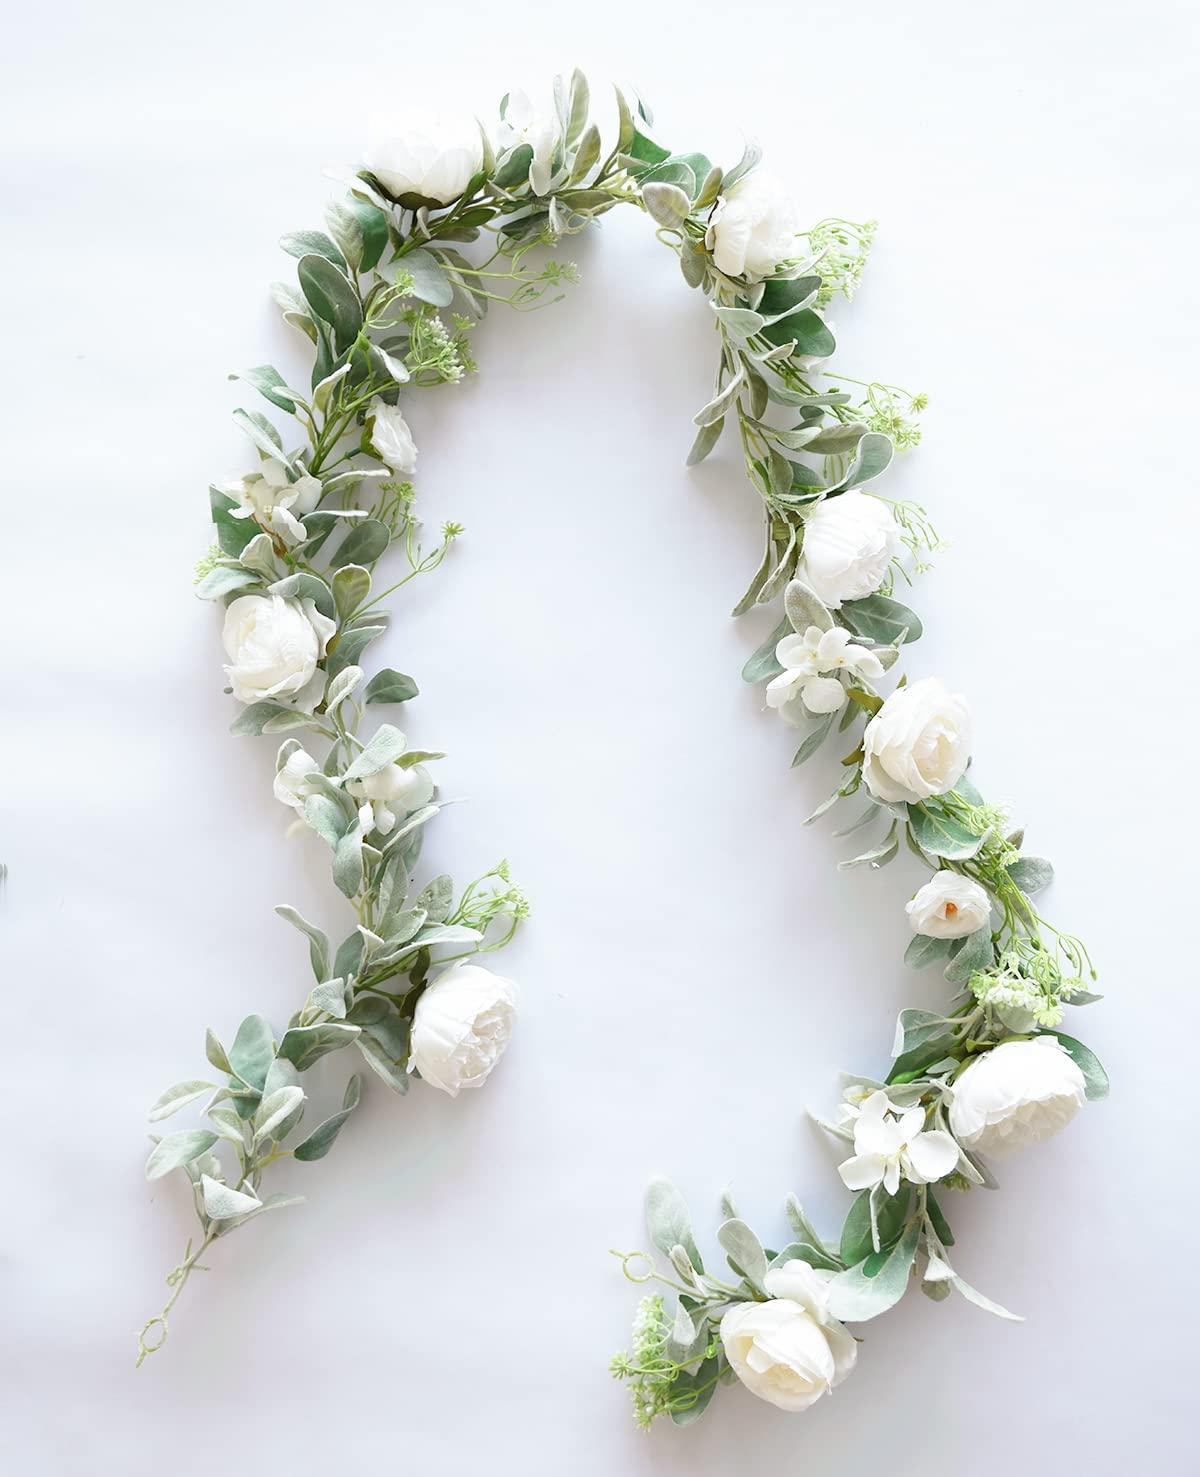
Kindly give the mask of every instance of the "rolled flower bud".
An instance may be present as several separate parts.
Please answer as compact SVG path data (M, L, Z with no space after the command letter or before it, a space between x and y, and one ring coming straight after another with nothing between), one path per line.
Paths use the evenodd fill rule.
M950 693L938 678L925 678L892 693L868 724L863 735L863 777L872 795L889 803L915 803L950 791L965 772L970 758L972 732L970 714L963 697Z
M1078 1066L1055 1037L1044 1035L1025 1040L1004 1042L972 1060L955 1082L949 1116L951 1132L964 1147L995 1156L1038 1143L1058 1132L1073 1118L1086 1101L1085 1080Z
M905 907L913 932L930 938L951 939L962 937L978 930L990 920L991 904L987 891L977 882L951 870L940 870L919 890Z
M410 1064L428 1084L455 1097L464 1088L481 1087L510 1042L518 1001L516 984L476 964L455 964L434 979L417 1002L413 1020Z
M374 136L363 154L363 165L394 199L407 206L425 204L446 205L459 198L482 165L482 141L477 124L468 117L398 129L393 125L377 126Z
M764 1285L771 1298L768 1302L740 1302L724 1314L719 1328L725 1352L733 1371L752 1393L783 1410L804 1411L849 1374L856 1363L857 1344L842 1324L828 1313L828 1278L797 1258L767 1272Z

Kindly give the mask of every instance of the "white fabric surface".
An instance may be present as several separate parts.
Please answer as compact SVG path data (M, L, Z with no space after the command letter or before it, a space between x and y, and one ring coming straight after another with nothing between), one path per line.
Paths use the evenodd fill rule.
M9 17L1 81L6 349L0 373L8 511L3 808L7 931L2 1413L10 1468L32 1477L341 1469L547 1474L806 1472L1106 1472L1183 1463L1195 1310L1180 1306L1198 1205L1179 1124L1191 1113L1196 1008L1190 946L1193 833L1195 470L1191 453L1196 315L1194 8L1182 3L967 6L692 4L341 9L317 4L114 4L30 6ZM636 1301L607 1249L641 1245L641 1187L654 1171L677 1178L710 1245L719 1190L730 1181L748 1218L777 1239L791 1188L832 1232L846 1205L830 1150L802 1114L832 1104L835 1070L882 1063L897 1008L937 1000L937 980L901 969L912 866L839 876L830 826L800 827L837 765L788 772L789 735L737 676L765 621L726 618L758 556L758 513L729 445L694 474L681 465L711 374L712 326L641 219L616 217L571 250L586 280L555 308L488 321L478 381L411 402L426 519L465 521L469 533L444 568L398 601L395 631L373 654L418 677L410 731L447 751L442 787L471 797L432 828L427 858L465 878L506 854L536 913L501 967L523 983L525 1008L512 1051L482 1094L392 1100L377 1084L328 1159L278 1176L311 1199L218 1247L179 1303L168 1348L134 1375L134 1341L191 1229L181 1182L143 1182L144 1110L164 1086L201 1068L205 1024L227 1035L249 1008L284 1018L307 986L304 943L270 913L277 902L341 923L318 845L283 840L286 817L269 792L273 743L228 737L215 613L194 601L190 567L207 542L205 484L246 464L225 372L295 353L264 289L290 268L276 237L320 220L326 164L351 160L375 102L422 108L449 91L478 111L579 61L594 77L635 76L669 141L732 162L744 127L817 216L877 214L883 230L859 300L838 310L842 367L928 390L927 440L889 485L925 502L951 546L914 597L928 628L912 662L969 694L977 720L977 776L989 795L1008 798L1060 875L1048 907L1095 948L1109 1001L1076 1018L1116 1084L1057 1141L1003 1167L1003 1191L953 1202L963 1274L1031 1319L1020 1328L917 1296L869 1329L853 1379L806 1415L789 1417L731 1388L693 1430L637 1435L606 1369ZM317 1075L332 1100L346 1069L336 1057Z

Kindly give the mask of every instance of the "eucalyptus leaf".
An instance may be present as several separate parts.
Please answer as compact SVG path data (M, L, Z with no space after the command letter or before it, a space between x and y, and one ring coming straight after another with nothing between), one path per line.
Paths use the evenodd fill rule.
M368 704L404 703L419 695L419 689L413 678L391 668L383 668L372 677L365 690L363 700Z

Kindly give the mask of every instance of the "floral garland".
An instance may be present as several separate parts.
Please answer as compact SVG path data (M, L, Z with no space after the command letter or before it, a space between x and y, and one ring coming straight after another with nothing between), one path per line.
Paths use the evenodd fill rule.
M883 867L905 842L933 875L908 903L911 968L940 967L954 992L943 1013L902 1010L886 1078L850 1077L830 1133L850 1146L840 1177L856 1195L836 1243L822 1240L791 1196L791 1243L768 1251L724 1196L718 1237L734 1280L705 1271L680 1194L661 1180L647 1194L649 1235L671 1267L661 1275L638 1253L619 1254L631 1280L664 1282L678 1297L672 1314L656 1294L639 1304L632 1351L613 1360L613 1373L631 1386L637 1422L694 1420L730 1377L783 1409L805 1409L853 1369L858 1341L844 1328L893 1307L914 1279L935 1300L952 1290L1007 1318L952 1268L953 1235L938 1194L994 1184L985 1157L1052 1134L1108 1086L1093 1053L1059 1029L1065 1004L1086 1004L1093 971L1083 944L1049 926L1030 901L1052 879L1049 863L1022 852L1022 833L970 783L970 712L935 676L878 690L922 625L893 592L938 544L922 508L882 497L875 485L894 453L917 444L923 397L829 371L835 340L823 311L835 294L853 296L875 228L834 219L806 228L751 146L731 170L655 142L649 110L617 93L618 138L606 154L578 71L541 116L521 94L504 98L495 139L472 123L380 135L320 230L284 237L299 283L273 289L285 317L313 346L311 388L300 392L268 365L237 375L301 428L298 449L259 411L234 412L260 457L256 471L211 489L217 543L199 568L201 597L223 603L229 689L242 707L234 733L283 734L273 792L331 851L333 881L358 922L337 946L290 907L276 910L307 937L315 985L280 1034L259 1014L244 1019L228 1049L209 1031L206 1055L218 1078L177 1083L152 1108L154 1121L204 1099L204 1125L156 1139L146 1170L151 1179L180 1167L188 1176L201 1232L169 1277L170 1301L141 1331L138 1362L163 1344L172 1305L211 1243L294 1197L263 1193L265 1170L284 1156L308 1163L325 1155L359 1099L360 1077L351 1076L340 1108L301 1137L306 1070L324 1055L352 1047L397 1094L415 1077L450 1094L483 1084L511 1036L516 986L467 959L503 946L528 910L502 863L458 893L445 875L414 889L423 828L443 804L426 766L443 755L411 747L392 723L361 733L368 708L411 701L417 684L388 667L367 680L360 659L388 624L380 603L409 581L438 567L462 528L448 523L432 550L420 544L411 483L418 453L397 401L414 388L457 382L474 369L468 336L493 302L533 308L575 277L570 264L530 259L621 203L646 212L712 313L720 353L713 397L699 413L690 464L705 458L732 421L765 516L765 554L735 614L782 599L784 617L742 672L802 736L795 765L847 730L844 780L811 819L858 793L868 804L844 833L881 825L883 837L842 866ZM403 553L405 572L376 592L377 565L393 546ZM484 238L491 252L475 262L459 247Z

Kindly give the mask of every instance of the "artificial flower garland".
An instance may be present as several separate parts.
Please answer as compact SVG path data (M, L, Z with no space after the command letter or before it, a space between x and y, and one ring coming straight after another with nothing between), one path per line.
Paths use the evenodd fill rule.
M802 735L794 764L855 726L842 782L811 819L857 793L868 803L847 831L880 825L884 835L842 866L885 866L905 842L932 873L908 904L911 968L939 967L955 992L942 1013L902 1010L886 1078L849 1077L831 1133L849 1146L839 1174L855 1196L837 1242L826 1242L789 1197L790 1244L768 1251L725 1196L719 1237L731 1274L706 1272L679 1192L657 1181L647 1194L648 1231L671 1268L660 1275L636 1253L621 1254L632 1281L661 1280L678 1295L673 1314L655 1294L639 1304L632 1352L615 1358L612 1372L631 1386L637 1422L694 1420L731 1377L785 1410L805 1409L853 1370L859 1344L846 1328L893 1307L914 1279L935 1300L952 1291L1010 1318L958 1276L949 1256L953 1237L939 1194L993 1183L986 1157L1048 1136L1108 1087L1096 1057L1059 1028L1065 1004L1086 1004L1093 971L1083 944L1046 924L1031 901L1053 874L966 777L972 749L969 709L934 676L877 689L922 626L892 591L937 543L923 509L883 498L875 486L895 450L916 444L922 397L831 373L834 338L822 311L834 295L853 296L874 227L830 219L808 229L751 148L731 170L654 142L648 109L617 92L618 138L606 154L578 71L542 116L520 95L504 98L495 139L473 124L379 135L321 231L296 232L282 243L297 260L298 287L275 285L276 301L315 351L310 389L296 390L270 365L239 375L304 432L297 450L261 412L234 412L260 456L257 470L211 490L217 544L201 566L200 595L223 604L229 690L243 706L233 732L283 734L273 791L330 850L334 883L355 909L357 925L336 947L290 907L277 910L307 938L315 985L281 1034L260 1015L246 1017L227 1049L210 1031L206 1055L218 1078L177 1083L152 1108L155 1121L204 1098L204 1125L155 1140L146 1174L186 1171L201 1232L171 1276L168 1306L141 1331L139 1361L163 1343L169 1310L211 1243L293 1197L264 1194L264 1172L282 1156L310 1163L326 1154L360 1096L355 1073L338 1110L303 1135L304 1072L323 1055L351 1047L397 1093L414 1077L451 1094L483 1083L510 1039L516 987L467 958L502 947L527 910L503 863L457 894L448 876L412 887L424 827L441 805L427 765L443 755L410 747L392 723L360 736L368 708L412 700L417 684L391 668L367 678L360 659L388 622L379 604L407 581L438 566L461 529L448 523L432 551L420 546L411 485L418 452L397 401L412 388L457 382L474 367L468 335L493 300L529 308L574 276L569 265L528 260L621 203L645 211L712 313L720 352L713 397L696 416L695 463L733 423L766 518L764 558L734 614L782 599L784 618L742 672ZM406 572L376 593L376 566L393 545L404 551ZM487 237L492 252L475 262L459 247Z

